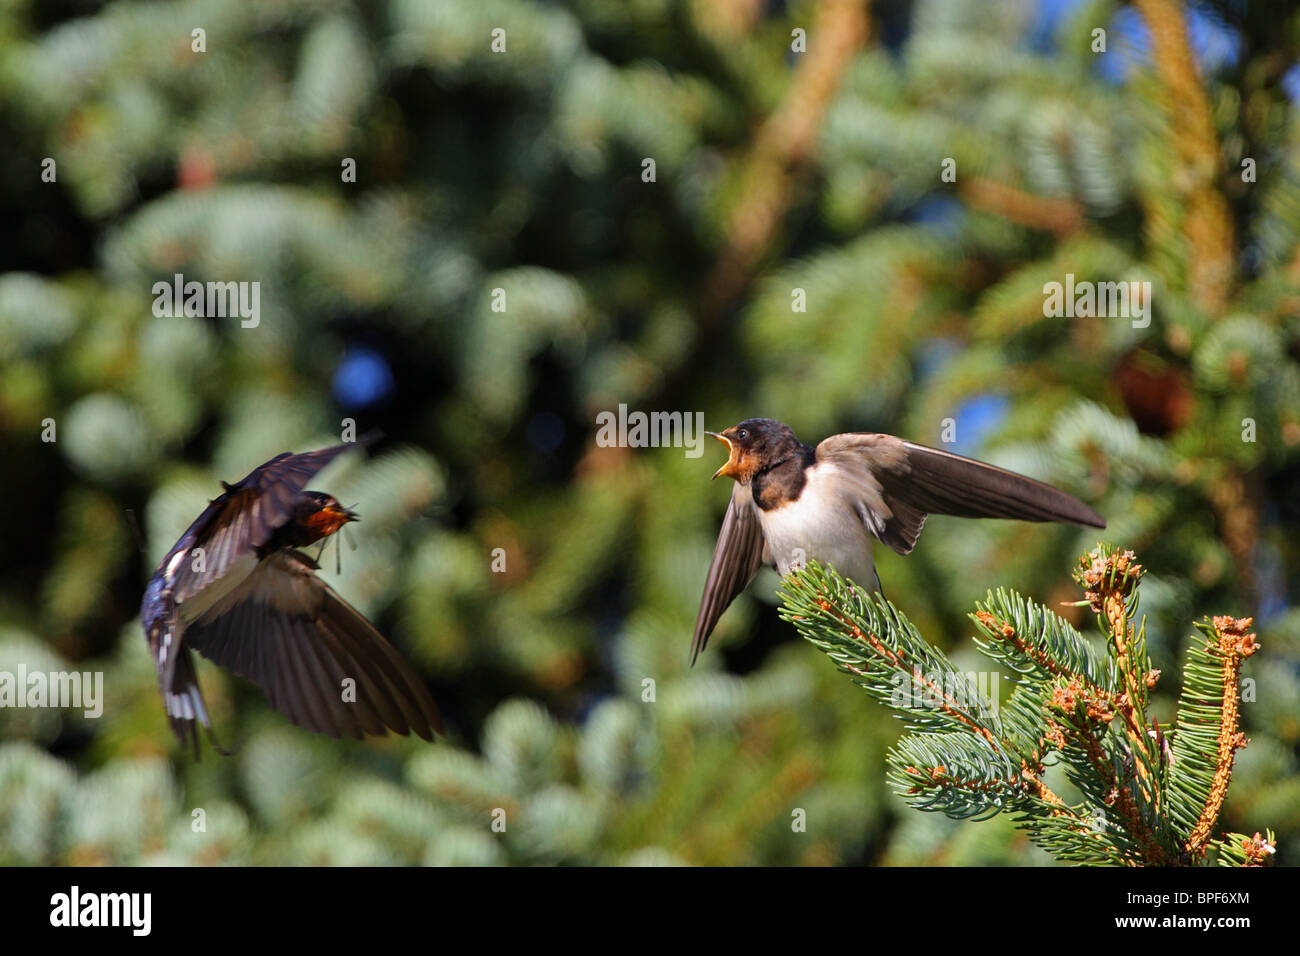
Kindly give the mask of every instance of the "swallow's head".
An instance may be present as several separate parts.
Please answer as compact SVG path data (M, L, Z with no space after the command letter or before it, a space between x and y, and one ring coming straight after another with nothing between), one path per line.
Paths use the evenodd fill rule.
M345 524L359 520L359 515L352 510L343 506L332 496L321 492L304 491L299 508L298 523L315 534L317 540L332 534Z
M803 447L789 426L771 419L748 419L719 433L707 432L729 447L730 458L712 477L727 476L745 485L757 472L789 457L793 450Z

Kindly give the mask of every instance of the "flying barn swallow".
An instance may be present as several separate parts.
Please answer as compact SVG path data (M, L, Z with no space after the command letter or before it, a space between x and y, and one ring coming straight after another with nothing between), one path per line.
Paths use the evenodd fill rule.
M1041 482L978 461L878 433L833 434L813 448L801 442L787 425L770 419L749 419L719 433L707 432L729 447L729 460L712 477L727 476L736 480L707 576L692 642L692 665L722 614L764 563L774 564L782 576L811 559L834 567L842 575L871 590L881 591L871 552L872 536L903 556L912 550L928 514L1047 521L1105 528L1105 520L1081 500Z
M261 686L271 706L305 729L333 736L414 732L428 741L442 727L436 706L423 682L377 630L317 575L318 563L297 549L327 537L359 516L326 493L304 490L307 482L336 456L356 445L345 444L306 453L278 455L232 486L222 482L224 493L210 502L162 560L146 588L140 618L155 663L169 723L181 744L199 748L197 723L212 736L211 724L196 676L191 649ZM351 694L345 694L345 680L352 678Z

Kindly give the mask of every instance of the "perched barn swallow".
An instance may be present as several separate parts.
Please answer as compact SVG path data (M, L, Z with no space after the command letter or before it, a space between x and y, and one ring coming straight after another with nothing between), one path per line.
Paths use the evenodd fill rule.
M141 607L141 622L155 662L169 723L183 746L192 741L197 757L199 744L196 721L213 735L190 649L258 684L271 705L301 727L333 736L414 732L429 741L442 724L428 690L401 656L364 617L316 575L317 562L296 549L321 540L359 517L328 494L303 489L316 473L340 453L356 446L345 444L302 454L283 453L258 467L211 502L165 556L148 584Z
M871 540L873 536L901 555L911 552L928 514L1049 521L1104 528L1105 521L1083 502L1044 483L968 458L878 433L844 433L827 438L814 447L803 444L786 424L768 419L749 419L712 436L729 447L729 460L712 477L729 476L736 481L709 569L694 632L691 659L693 664L724 611L765 563L774 564L781 576L810 559L834 566L841 575L875 591L881 590L872 557Z

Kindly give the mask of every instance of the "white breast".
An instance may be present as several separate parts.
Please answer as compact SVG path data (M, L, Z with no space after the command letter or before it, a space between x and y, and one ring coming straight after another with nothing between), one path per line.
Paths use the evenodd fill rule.
M834 566L838 573L867 588L878 589L879 585L872 558L870 534L854 512L825 481L825 475L819 474L820 464L808 470L808 481L798 499L779 508L767 511L755 508L773 561L782 576L811 560Z

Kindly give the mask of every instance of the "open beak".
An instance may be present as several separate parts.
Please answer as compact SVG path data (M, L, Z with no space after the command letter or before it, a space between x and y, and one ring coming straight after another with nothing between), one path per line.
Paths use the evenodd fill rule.
M328 515L340 524L358 521L360 520L360 515L350 508L345 507L340 504L336 506L329 506L325 510Z
M729 460L712 476L714 480L720 476L736 477L738 461L737 449L730 439L722 434L706 431L705 434L712 436L728 447L729 453Z

